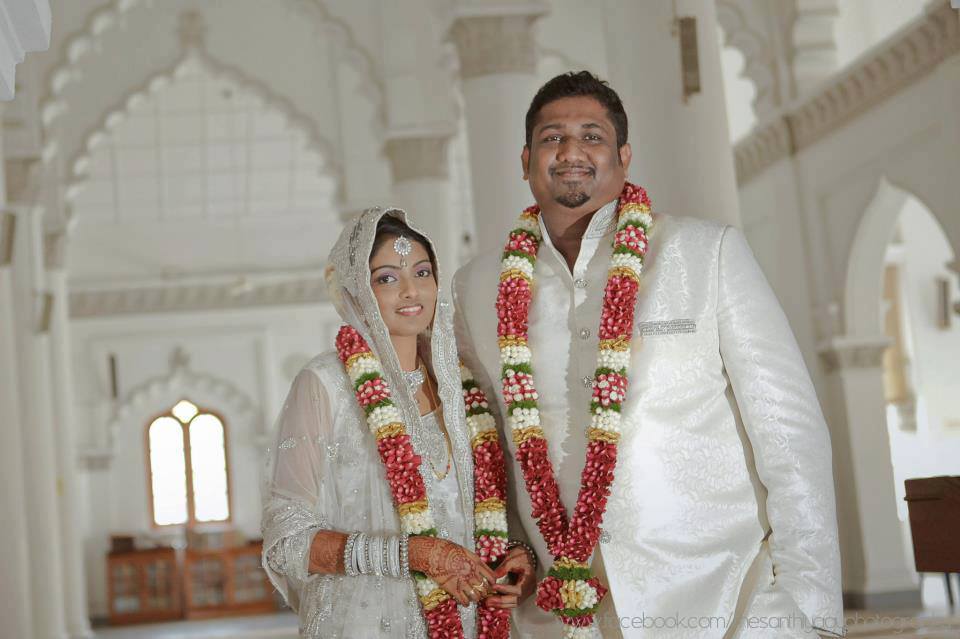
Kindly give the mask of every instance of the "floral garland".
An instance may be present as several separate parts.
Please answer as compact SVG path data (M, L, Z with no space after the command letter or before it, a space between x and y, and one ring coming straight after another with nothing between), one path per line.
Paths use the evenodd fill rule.
M599 332L600 344L590 406L590 422L586 432L588 442L579 495L570 521L561 499L540 419L532 367L532 353L527 341L535 261L541 240L537 205L524 210L503 251L497 302L502 389L516 449L516 461L520 465L532 506L532 514L555 562L538 587L536 605L557 615L564 625L566 638L591 637L594 614L607 590L591 573L587 562L601 534L600 527L613 480L620 434L621 408L627 389L627 376L636 301L649 230L652 224L649 199L644 189L627 182L619 198L617 229L604 294Z
M403 531L410 535L436 536L437 532L420 469L422 459L414 451L400 413L394 403L379 360L357 330L347 324L339 330L336 340L337 353L353 385L358 403L365 413L368 427L374 435ZM485 396L466 367L461 366L462 387L474 461L475 517L476 553L489 564L495 564L507 553L506 484L504 459L495 424ZM456 601L427 575L414 571L412 575L431 639L459 639L464 636ZM508 639L510 610L489 607L481 603L478 607L478 639Z

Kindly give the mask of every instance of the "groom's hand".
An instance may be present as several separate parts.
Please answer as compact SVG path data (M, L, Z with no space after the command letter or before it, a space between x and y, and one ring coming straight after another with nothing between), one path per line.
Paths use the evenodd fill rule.
M504 583L502 584L493 584L494 594L484 599L482 603L491 608L511 609L516 608L519 604L522 591L521 587L519 583L515 584Z
M523 547L514 547L509 550L505 558L495 570L494 573L497 580L505 576L511 576L512 584L494 584L495 594L487 598L485 602L492 607L503 608L514 608L534 593L536 586L536 575L530 555Z

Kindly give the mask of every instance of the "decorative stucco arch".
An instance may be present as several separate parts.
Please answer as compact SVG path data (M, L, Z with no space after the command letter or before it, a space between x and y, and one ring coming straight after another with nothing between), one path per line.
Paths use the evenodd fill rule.
M156 93L174 79L177 71L183 64L192 59L207 68L214 75L225 78L251 92L272 108L283 115L288 124L304 133L308 142L308 148L324 158L324 174L334 177L338 186L338 199L343 200L342 187L344 180L342 158L335 145L321 135L313 119L298 110L291 100L274 92L268 85L237 67L227 64L212 57L205 48L202 36L196 34L191 38L189 24L183 24L181 30L182 52L175 62L165 68L149 74L146 79L127 91L119 102L103 110L94 127L83 136L84 142L78 151L66 160L67 171L65 197L68 203L67 218L71 216L69 203L87 178L87 171L93 151L110 133L118 125L127 118L132 109L146 98ZM183 15L183 22L200 19L198 15L189 13ZM202 29L202 23L193 26L196 31Z
M90 53L98 51L104 35L122 24L127 15L137 7L153 5L152 0L114 0L109 5L93 12L79 30L64 39L58 61L49 72L45 92L40 102L41 127L44 134L43 158L49 162L57 153L56 136L51 134L54 126L70 109L65 93L66 89L83 78L83 68ZM374 103L377 121L372 124L382 130L385 119L385 90L383 80L370 52L359 44L350 26L344 21L332 15L322 0L286 0L304 11L325 33L334 39L334 47L346 62L354 68L361 79L357 92Z
M120 430L124 428L143 428L151 418L173 406L182 399L187 399L199 405L211 408L224 418L232 432L253 432L262 437L264 429L262 414L253 400L243 391L227 381L208 374L194 371L190 368L188 355L180 348L176 348L171 355L169 372L150 379L133 389L122 398L107 426L106 441L106 450L98 451L101 464L108 465L114 454Z
M871 339L883 334L881 309L882 291L882 275L885 256L897 219L908 199L914 198L923 204L944 229L943 218L931 204L930 200L895 183L885 175L878 177L873 197L862 213L848 253L844 283L843 306L844 329L847 337ZM955 246L954 253L958 254Z
M757 90L753 102L754 113L760 120L764 114L774 110L782 101L781 91L778 82L777 67L774 51L765 35L751 26L744 9L733 0L718 0L716 9L718 22L724 33L723 45L734 47L744 55L745 63L741 75L751 81Z

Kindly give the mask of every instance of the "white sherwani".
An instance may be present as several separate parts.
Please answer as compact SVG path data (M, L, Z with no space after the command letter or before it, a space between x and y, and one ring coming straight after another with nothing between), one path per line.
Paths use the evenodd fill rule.
M829 435L807 370L783 312L738 229L700 220L655 214L638 302L618 464L594 565L605 570L616 614L608 606L599 620L604 637L808 637L842 633L840 569ZM572 274L540 221L544 239L537 260L529 334L543 426L567 511L576 500L584 457L591 380L598 350L597 330L615 220L616 201L597 211L587 229ZM484 372L503 415L495 306L500 254L478 257L458 272L453 285L461 356L478 376ZM559 622L535 606L531 597L516 615L523 637L560 637ZM510 493L541 562L551 558L535 524L521 474L514 469Z

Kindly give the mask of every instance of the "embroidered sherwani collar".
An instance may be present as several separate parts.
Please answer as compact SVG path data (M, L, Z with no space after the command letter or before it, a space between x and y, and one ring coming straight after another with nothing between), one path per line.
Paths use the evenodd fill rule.
M580 249L576 262L586 264L592 259L603 238L616 231L616 215L619 199L614 199L595 212L582 236ZM561 264L566 264L565 260L554 244L545 224L542 213L538 217L542 238L542 243L548 250L548 254L552 256ZM541 248L541 256L543 252Z

